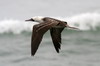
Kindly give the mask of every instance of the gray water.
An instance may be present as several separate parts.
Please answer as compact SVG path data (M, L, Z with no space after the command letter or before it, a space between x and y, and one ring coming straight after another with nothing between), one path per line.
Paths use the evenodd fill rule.
M100 0L0 0L0 66L100 66L100 23L100 4ZM82 30L75 30L65 29L62 33L62 41L60 53L56 53L55 49L52 42L49 31L45 34L37 52L35 56L33 58L31 55L31 50L30 52L31 46L31 30L32 26L25 24L31 24L29 23L25 23L24 25L24 20L33 16L50 16L58 18L59 17L62 19L67 20L72 22L70 25L73 25L80 28ZM77 22L77 24L75 23L74 22ZM31 25L33 25L32 22Z
M7 34L0 35L0 65L5 66L22 66L22 65L26 66L30 65L28 66L41 66L39 65L44 66L67 66L65 65L70 66L99 66L100 64L100 49L99 51L100 47L100 35L99 37L100 32L96 31L98 32L93 32L89 31L91 32L72 31L68 30L70 31L63 30L65 31L62 34L62 44L61 49L59 54L57 53L56 52L54 48L52 43L51 38L49 35L49 32L46 33L42 42L35 56L33 57L31 56L30 51L30 39L31 35L30 34L32 33L27 33L23 34L23 33L19 35Z

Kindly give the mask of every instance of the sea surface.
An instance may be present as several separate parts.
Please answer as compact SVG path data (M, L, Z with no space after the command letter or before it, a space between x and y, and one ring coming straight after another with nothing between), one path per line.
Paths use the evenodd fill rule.
M0 0L0 66L100 66L100 0ZM51 39L50 33L49 31L45 34L37 52L33 58L31 55L31 50L30 52L31 46L31 37L33 24L34 25L38 23L29 22L25 22L25 19L28 19L34 16L46 16L51 17L62 20L68 22L69 25L72 26L79 28L78 30L74 30L67 28L62 32L62 41L60 53L58 53L56 52Z

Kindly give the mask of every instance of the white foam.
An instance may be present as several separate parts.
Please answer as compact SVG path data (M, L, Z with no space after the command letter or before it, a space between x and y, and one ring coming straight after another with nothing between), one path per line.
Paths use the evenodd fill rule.
M63 19L66 20L68 23L69 24L73 26L75 26L82 30L96 30L97 27L100 27L100 14L98 13L85 13L77 15Z
M98 13L82 13L84 14L75 15L70 17L66 17L62 18L64 17L58 17L60 18L56 17L56 18L66 21L67 21L70 26L74 26L79 28L81 30L96 30L98 26L99 28L100 26L100 14ZM23 31L31 32L32 28L33 25L37 23L29 22L29 23L24 21L9 19L7 19L5 20L0 21L0 33L11 32L16 33L14 34L18 34L22 32Z
M28 22L30 23L26 22L17 20L15 20L9 19L11 20L6 20L0 21L0 33L4 33L7 32L5 33L12 32L16 34L18 34L22 32L23 31L31 31L32 30L32 26L36 23Z

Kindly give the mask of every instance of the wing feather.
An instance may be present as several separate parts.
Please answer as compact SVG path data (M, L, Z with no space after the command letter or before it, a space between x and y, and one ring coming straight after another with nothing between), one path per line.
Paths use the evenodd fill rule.
M63 31L64 27L62 28L51 28L50 31L51 37L55 48L57 52L58 54L59 52L60 47L61 49L61 32Z
M42 38L45 32L46 32L53 26L57 25L59 23L55 22L51 22L47 21L49 22L44 22L33 26L32 36L31 41L31 55L34 56L42 40Z

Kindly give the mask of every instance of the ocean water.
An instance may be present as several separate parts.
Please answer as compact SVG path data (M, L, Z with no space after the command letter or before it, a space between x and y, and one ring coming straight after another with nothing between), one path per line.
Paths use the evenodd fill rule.
M100 64L100 7L99 0L56 0L10 0L4 1L6 0L0 0L0 11L1 9L0 16L0 66L99 66ZM74 30L66 28L62 33L62 41L60 53L56 53L55 49L52 42L49 31L45 34L37 52L35 56L33 57L32 57L30 52L31 46L31 34L33 25L37 24L31 22L29 23L25 22L25 20L33 16L49 16L58 19L66 21L70 26L74 26L80 29L78 30Z

